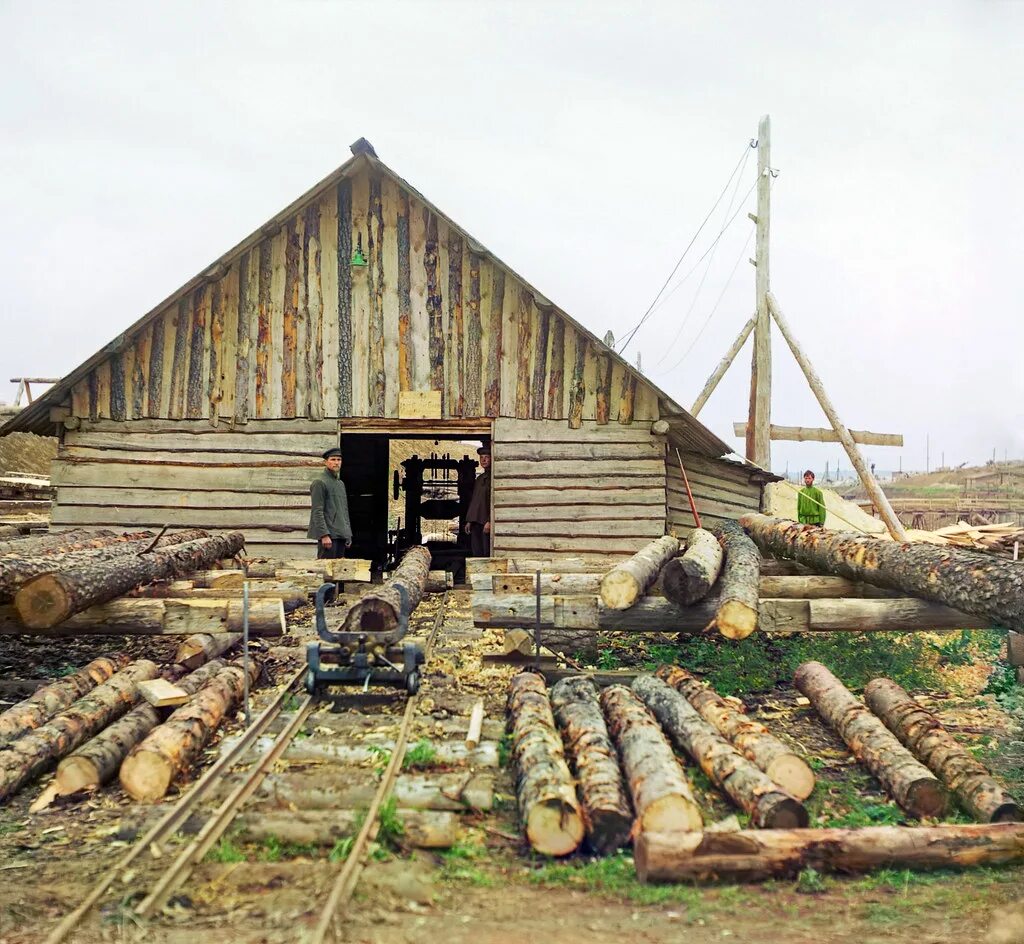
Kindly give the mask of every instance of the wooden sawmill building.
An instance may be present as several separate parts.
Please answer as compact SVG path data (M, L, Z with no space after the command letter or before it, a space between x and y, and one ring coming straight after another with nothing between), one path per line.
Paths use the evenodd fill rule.
M763 483L775 477L749 464L725 459L731 448L495 256L379 160L367 142L359 141L350 160L146 314L0 428L60 437L53 469L53 528L190 526L244 531L250 554L289 558L313 554L306 536L309 482L321 467L320 452L341 443L359 556L375 556L388 540L389 440L424 439L424 453L475 454L465 441L491 442L493 451L493 555L544 556L628 553L667 531L686 532L692 524L675 450L679 448L698 505L707 523L759 509ZM667 422L667 434L651 431L656 420Z

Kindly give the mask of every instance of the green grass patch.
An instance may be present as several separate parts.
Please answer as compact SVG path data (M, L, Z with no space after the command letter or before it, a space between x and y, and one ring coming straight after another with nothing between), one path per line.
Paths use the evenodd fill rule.
M210 849L205 858L207 862L228 863L234 863L247 861L247 857L243 849L232 837L224 836Z
M301 857L317 857L319 852L318 846L311 844L302 844L286 842L271 834L262 841L257 857L260 862L274 862Z
M406 750L402 765L403 770L420 769L429 767L434 763L436 756L436 750L432 743L429 739L420 739L416 744Z
M499 766L503 768L507 767L511 759L512 739L511 733L506 732L501 738L498 743L498 758Z

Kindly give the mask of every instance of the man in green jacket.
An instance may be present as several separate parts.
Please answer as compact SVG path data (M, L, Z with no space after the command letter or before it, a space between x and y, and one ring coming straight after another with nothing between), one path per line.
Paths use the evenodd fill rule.
M804 472L804 480L805 486L798 492L798 505L797 510L799 523L819 526L824 526L826 515L825 501L821 489L814 486L815 475L810 469Z
M340 449L334 448L323 452L324 469L310 485L311 505L310 525L306 536L317 542L317 557L321 559L344 558L346 549L352 545L352 533L345 485L340 479L340 470L342 462Z

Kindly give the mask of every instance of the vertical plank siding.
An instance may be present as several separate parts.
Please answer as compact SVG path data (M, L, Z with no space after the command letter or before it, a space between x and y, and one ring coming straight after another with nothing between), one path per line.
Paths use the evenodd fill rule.
M658 418L658 395L564 318L499 263L388 173L364 170L309 201L290 218L265 229L260 240L156 315L71 390L71 406L80 419L204 419L210 424L244 425L255 420L398 416L400 392L440 391L444 418L477 417L560 420L574 430L587 421L626 425ZM368 264L352 266L357 248Z

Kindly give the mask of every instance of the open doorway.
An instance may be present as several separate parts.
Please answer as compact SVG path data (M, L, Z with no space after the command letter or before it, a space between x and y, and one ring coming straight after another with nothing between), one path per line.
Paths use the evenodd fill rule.
M458 581L464 574L464 561L470 554L469 536L465 532L466 517L478 469L477 447L490 442L489 436L473 437L417 433L345 432L341 435L342 475L348 494L354 542L349 555L372 560L376 570L390 569L408 547L422 543L430 549L434 568L452 571Z

